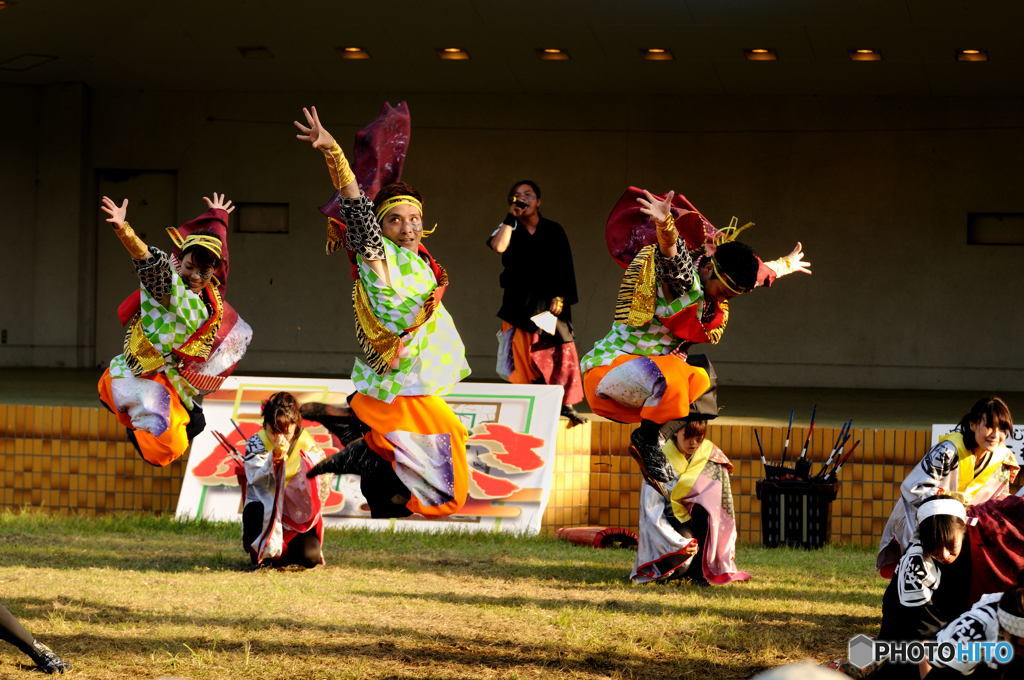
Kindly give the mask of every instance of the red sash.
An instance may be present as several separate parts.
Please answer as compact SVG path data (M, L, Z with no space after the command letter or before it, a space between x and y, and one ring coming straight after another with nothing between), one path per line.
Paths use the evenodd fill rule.
M728 302L719 302L716 307L711 320L707 322L701 322L698 316L698 304L692 304L679 312L669 317L659 319L675 336L685 341L696 344L701 343L717 343L721 337L728 318Z

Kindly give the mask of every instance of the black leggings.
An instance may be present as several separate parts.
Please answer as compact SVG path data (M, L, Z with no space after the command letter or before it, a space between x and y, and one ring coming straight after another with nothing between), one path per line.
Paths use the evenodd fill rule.
M700 505L693 505L690 514L690 519L686 522L681 522L672 515L666 517L670 525L682 536L688 538L694 538L698 540L699 548L683 576L699 581L704 580L703 569L703 560L705 552L705 546L709 525L709 516L706 510Z
M337 474L355 474L360 476L360 490L367 502L372 518L404 518L412 514L406 505L412 494L394 471L392 464L369 448L362 436L369 429L357 419L325 416L308 418L320 423L344 444L344 448L329 458L329 469L325 471Z
M284 554L272 561L276 566L295 565L311 568L320 564L322 546L314 527L307 532L293 537L289 542ZM242 515L243 534L242 538L243 548L249 553L252 563L256 565L257 557L252 548L252 543L257 540L263 530L263 521L264 509L262 504L258 502L251 502L245 505Z
M5 641L10 643L27 655L35 659L34 650L35 639L3 605L0 605L0 637Z

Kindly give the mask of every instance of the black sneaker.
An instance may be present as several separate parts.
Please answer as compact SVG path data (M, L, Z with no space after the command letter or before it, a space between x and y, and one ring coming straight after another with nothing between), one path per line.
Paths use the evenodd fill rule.
M310 402L300 406L300 413L304 419L320 423L333 435L338 438L342 446L347 446L365 434L370 429L353 414L350 408L315 402Z
M362 476L372 475L379 472L383 468L390 469L390 463L374 452L364 440L360 438L348 445L340 451L314 465L307 473L307 479L326 473L343 474L354 474Z
M661 448L659 438L655 429L652 437L641 428L636 428L631 435L630 454L637 463L644 478L661 496L668 498L664 484L670 480L669 464Z
M348 466L346 464L348 459L347 448L334 454L322 460L309 469L306 474L307 478L313 478L320 475L330 473L343 474L343 470Z
M37 641L33 645L34 649L31 655L39 670L48 674L62 674L72 669L71 664L63 660L47 646Z

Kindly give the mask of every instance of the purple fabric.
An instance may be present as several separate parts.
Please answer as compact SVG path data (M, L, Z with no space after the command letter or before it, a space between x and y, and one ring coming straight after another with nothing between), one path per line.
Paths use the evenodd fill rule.
M407 105L404 101L395 106L385 102L376 119L356 133L353 149L352 168L360 187L371 201L383 186L400 180L411 135L411 121ZM343 222L339 195L336 191L329 201L319 208L322 214Z
M689 509L696 505L700 505L708 512L709 520L707 535L704 539L703 550L704 559L703 568L704 577L712 584L720 585L731 582L751 579L750 575L738 569L735 562L736 525L732 512L732 503L731 492L724 489L722 479L727 477L726 466L709 461L705 469L698 477L688 495L679 500Z
M411 130L410 116L407 104L403 101L394 107L385 102L378 117L356 134L354 148L354 161L353 170L361 189L372 200L383 186L398 181L401 177L410 140Z
M437 506L449 502L455 498L451 435L447 433L437 434L423 434L401 431L396 431L385 434L386 439L395 446L394 457L394 469L397 476L424 506Z

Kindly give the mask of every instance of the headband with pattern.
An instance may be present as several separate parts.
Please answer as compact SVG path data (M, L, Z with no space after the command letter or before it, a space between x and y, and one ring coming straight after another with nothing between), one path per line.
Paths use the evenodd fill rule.
M1020 617L1010 613L1001 608L997 608L997 616L1000 626L1005 630L1011 634L1018 637L1024 637L1024 617Z
M188 248L194 246L200 246L210 251L220 259L222 256L222 242L218 237L207 234L192 234L187 237L183 238L176 227L168 227L166 230L175 246L179 248L182 252Z

